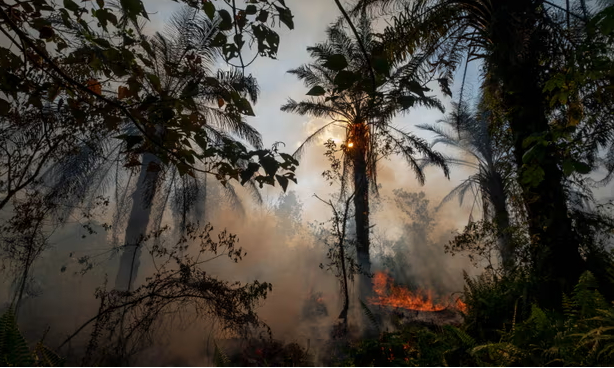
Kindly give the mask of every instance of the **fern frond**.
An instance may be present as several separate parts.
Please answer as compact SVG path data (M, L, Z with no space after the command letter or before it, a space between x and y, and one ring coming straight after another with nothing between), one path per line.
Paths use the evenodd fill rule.
M375 316L362 300L360 300L360 304L363 311L366 316L372 324L374 328L378 331L379 334L380 330L380 327L378 322Z
M466 347L468 348L472 348L476 346L476 342L475 339L470 336L465 332L458 328L454 326L448 325L446 325L442 327L458 340Z
M46 346L39 342L35 351L36 355L39 357L40 361L39 365L51 367L62 367L66 363L65 359L61 357L53 351Z
M214 341L214 362L215 366L220 367L225 367L230 366L230 361L226 354L224 352L218 345L216 341Z
M0 318L0 363L7 366L33 366L35 361L33 355L30 351L26 342L17 325L16 318L13 310L9 308Z
M508 366L521 358L524 354L522 349L509 342L501 342L499 343L491 343L477 346L470 350L470 355L477 357L480 352L487 351L490 360L494 360L497 365Z
M532 305L532 309L531 314L528 321L535 323L537 329L541 331L546 330L550 328L552 324L548 317L543 310L536 305Z

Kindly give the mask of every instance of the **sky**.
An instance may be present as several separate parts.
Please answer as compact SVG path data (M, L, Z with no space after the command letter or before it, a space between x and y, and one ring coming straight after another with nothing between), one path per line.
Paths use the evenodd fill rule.
M246 70L256 77L261 89L260 99L254 107L256 117L247 120L262 134L266 148L276 142L285 142L285 152L292 153L307 136L328 121L281 112L280 107L290 98L301 100L306 97L307 88L296 78L286 72L310 61L306 48L324 40L326 27L339 17L340 13L333 0L294 1L286 1L294 15L295 29L291 31L284 27L277 27L281 40L277 60L261 57ZM310 147L302 158L297 174L298 185L291 185L289 189L296 191L304 206L307 220L325 220L325 207L313 195L325 197L334 191L322 178L321 173L327 169L323 154L325 150L323 144L327 138L336 138L332 132L330 137L324 137L322 141ZM446 179L441 170L427 169L427 181L425 187L420 187L414 176L400 159L393 159L380 166L380 182L385 192L400 188L415 191L424 190L434 203L439 203L440 199L468 175L459 170L454 170L450 180ZM427 139L431 136L414 128L418 124L431 124L444 117L440 111L416 108L409 113L399 117L393 122L395 126L410 130L417 135ZM154 29L162 29L164 22L179 5L168 0L147 0L146 7L152 13L150 26ZM448 214L451 219L458 219L459 226L466 224L468 217L468 208L458 208L458 202L453 203ZM477 85L478 65L474 63L469 66L467 79L469 86L465 88L471 92L473 84ZM279 188L265 190L264 195L266 201L274 202L282 192ZM440 91L434 89L431 93L439 96L444 104L449 107L449 99L444 98ZM456 84L452 91L458 93L459 88Z

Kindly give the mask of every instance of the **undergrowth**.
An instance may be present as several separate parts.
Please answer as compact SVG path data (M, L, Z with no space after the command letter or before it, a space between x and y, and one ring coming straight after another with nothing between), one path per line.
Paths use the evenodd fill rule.
M571 294L563 298L563 314L545 310L533 303L527 308L522 307L524 283L522 278L508 279L496 279L483 276L475 279L467 279L465 295L468 308L465 321L462 326L423 326L410 323L393 332L383 332L377 338L360 340L347 345L341 358L332 361L327 364L341 366L611 366L614 362L614 304L607 301L597 289L598 284L593 274L587 271L582 276Z
M15 315L12 309L8 309L0 318L0 366L47 366L56 367L63 366L65 361L40 341L36 344L35 348L31 350L29 346L18 327Z

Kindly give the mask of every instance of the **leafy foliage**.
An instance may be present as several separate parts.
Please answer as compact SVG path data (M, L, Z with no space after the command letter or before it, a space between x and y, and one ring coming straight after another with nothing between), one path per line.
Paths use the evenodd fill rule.
M360 0L353 13L371 10L382 12L397 10L381 36L394 58L399 61L417 50L426 50L434 69L441 72L445 81L441 87L444 92L466 57L465 67L471 60L483 60L484 71L480 78L481 91L497 97L504 124L510 128L514 163L522 204L526 211L527 228L532 245L530 253L534 273L541 278L540 285L534 291L544 305L560 306L560 295L571 290L586 266L581 254L578 236L568 215L569 187L578 185L578 179L596 167L597 158L611 142L611 133L596 128L611 125L611 75L611 43L607 43L611 34L610 24L611 6L595 7L595 12L589 12L583 0L574 9L569 0L564 7L551 2L524 0L511 3L503 1L427 0ZM464 70L459 106L463 107L463 90L467 68ZM601 103L605 105L601 111L592 110ZM581 8L583 15L575 13Z
M59 367L64 365L64 360L40 341L31 352L25 339L19 330L14 312L10 307L0 318L0 362L6 366L40 366Z
M183 1L188 9L183 14L192 20L181 24L172 43L158 36L150 37L142 33L142 20L148 20L148 14L141 0L125 0L116 5L102 1L77 3L71 0L64 1L63 6L43 0L1 6L2 29L13 47L2 47L2 90L5 94L1 104L4 109L0 139L7 140L6 150L17 146L19 150L0 163L10 168L0 182L0 188L6 195L0 201L0 207L37 179L42 167L64 157L84 138L95 144L96 138L116 136L126 143L125 154L127 165L135 165L135 154L146 152L154 153L162 162L176 166L182 175L197 173L196 162L211 158L216 161L215 174L222 180L250 177L262 167L267 175L260 174L262 184L274 184L280 162L270 159L262 152L249 151L242 145L220 139L207 130L210 120L222 116L226 124L241 123L241 116L254 114L250 104L243 94L253 82L228 78L222 81L207 76L202 66L221 51L228 60L239 57L244 34L251 36L262 46L268 45L268 56L275 57L278 42L266 44L279 36L268 26L277 19L292 29L292 15L284 3L264 1L239 9L228 1L216 6L213 2ZM64 129L60 126L47 127L37 134L46 144L37 144L36 135L19 148L22 115L31 105L36 118L53 121L68 118L70 129ZM198 107L196 101L203 96L219 105L219 111ZM264 163L252 162L249 171L236 163L242 160L250 162L252 158L263 159ZM253 139L254 131L238 131L241 136ZM86 22L82 17L90 13L95 22ZM161 118L164 122L165 137L160 137ZM280 173L282 186L287 187L287 177ZM169 79L181 82L169 86ZM228 42L227 32L235 33ZM125 134L126 123L132 133ZM287 159L280 163L289 168ZM230 7L233 16L223 7ZM33 128L41 131L39 123Z
M354 345L350 345L343 361L337 362L344 365L411 366L607 366L611 364L614 332L614 305L609 305L595 289L595 279L588 271L581 278L572 295L566 299L564 307L566 311L564 316L544 310L533 304L526 313L517 309L498 312L508 314L511 318L496 330L487 328L488 320L477 330L475 324L478 318L484 318L487 314L477 315L479 307L493 317L496 313L494 305L478 304L479 299L488 298L492 304L498 296L506 300L498 304L502 308L513 305L505 295L511 295L520 290L519 286L525 282L520 279L512 280L481 279L473 281L467 278L468 287L465 297L469 308L467 318L463 326L446 325L440 328L424 326L414 323L407 324L395 332L384 332L376 339L365 339ZM510 286L516 291L506 291Z

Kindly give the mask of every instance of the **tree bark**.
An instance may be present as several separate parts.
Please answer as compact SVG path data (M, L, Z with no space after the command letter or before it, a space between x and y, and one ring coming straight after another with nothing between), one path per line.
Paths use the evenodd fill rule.
M126 228L125 242L116 279L115 289L121 291L131 291L139 269L142 239L146 233L151 214L153 200L158 184L158 179L160 174L161 162L156 156L150 153L144 153L143 160L136 188L132 195L132 208Z
M353 176L355 195L354 199L356 234L356 245L357 261L363 272L369 274L371 272L369 232L369 183L367 169L367 149L368 141L366 135L367 125L359 123L354 125L353 143L353 147L349 149L352 156L353 170ZM361 299L365 302L367 297L370 296L372 287L371 282L371 278L367 275L360 274L359 277L359 294Z
M550 145L538 163L545 176L537 185L522 180L527 169L522 158L532 145L525 146L524 141L534 133L550 133L540 72L543 52L548 50L543 38L550 36L540 29L539 22L541 15L535 0L517 0L500 6L492 32L493 49L488 61L495 79L500 81L504 93L503 102L514 138L514 156L529 224L529 233L531 237L531 254L536 281L535 296L543 307L561 309L562 294L572 290L585 266L579 252L579 243L568 214L567 202L563 184L563 175L554 149Z
M489 200L492 204L494 209L494 213L492 217L496 227L500 253L503 269L505 273L509 273L514 267L514 255L515 251L510 232L509 233L510 221L509 214L507 208L507 198L502 177L498 172L493 172L489 177L491 181L488 186L488 194Z

